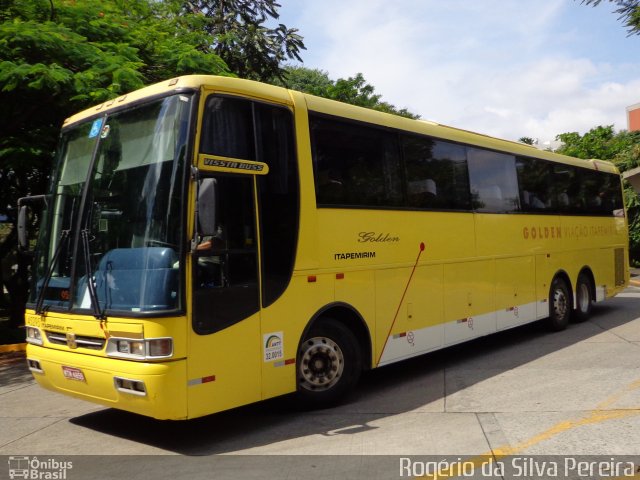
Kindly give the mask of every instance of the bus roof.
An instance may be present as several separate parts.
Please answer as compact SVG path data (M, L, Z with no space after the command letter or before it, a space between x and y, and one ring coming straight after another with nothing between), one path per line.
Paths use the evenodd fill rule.
M532 146L452 127L425 120L415 120L402 117L315 96L296 92L295 95L302 95L310 111L337 116L396 129L421 134L470 145L474 145L502 152L544 159L590 169L618 173L617 168L610 162L596 159L584 160L538 149ZM207 75L186 75L157 83L126 94L80 112L66 119L63 126L67 127L75 123L91 117L98 116L108 111L136 103L150 97L161 96L171 92L190 91L199 90L203 87L221 88L225 93L234 93L260 99L268 99L292 106L294 92L284 88L245 79Z

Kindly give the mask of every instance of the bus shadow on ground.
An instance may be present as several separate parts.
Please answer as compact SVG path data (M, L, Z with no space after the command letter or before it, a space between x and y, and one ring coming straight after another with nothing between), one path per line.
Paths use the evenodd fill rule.
M252 453L251 449L315 435L347 435L380 428L371 424L383 418L415 410L419 412L443 412L443 400L461 390L601 334L612 334L612 330L637 319L639 298L618 297L606 303L594 306L592 317L588 322L570 325L567 330L557 333L549 333L541 321L495 334L368 372L363 377L355 392L345 403L334 408L319 410L306 410L300 407L291 395L273 399L188 421L161 421L113 409L105 409L71 419L71 424L183 455L211 455L229 453ZM449 381L447 376L464 371L464 382Z

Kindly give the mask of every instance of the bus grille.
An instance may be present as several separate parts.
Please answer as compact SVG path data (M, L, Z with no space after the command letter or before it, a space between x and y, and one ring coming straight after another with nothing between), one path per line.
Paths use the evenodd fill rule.
M615 286L623 286L625 283L625 278L624 249L620 248L614 250L614 260L615 282Z
M77 348L84 348L94 350L102 350L105 343L105 339L96 337L80 336L75 336L75 344ZM46 331L46 335L49 342L56 345L68 345L68 343L66 335L55 332Z

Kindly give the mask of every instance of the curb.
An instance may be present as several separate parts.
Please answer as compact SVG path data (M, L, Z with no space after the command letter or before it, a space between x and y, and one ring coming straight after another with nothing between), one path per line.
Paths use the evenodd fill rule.
M0 345L0 354L6 353L17 352L21 352L26 351L26 348L27 344L25 343L19 343L21 344Z
M629 285L636 286L636 287L640 287L640 280L635 280L631 279L633 280L629 280Z

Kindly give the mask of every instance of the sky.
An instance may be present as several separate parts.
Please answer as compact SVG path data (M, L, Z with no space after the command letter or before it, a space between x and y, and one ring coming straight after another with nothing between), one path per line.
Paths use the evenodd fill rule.
M640 102L640 36L631 36L613 11L614 5L606 1L595 7L582 5L579 0L280 0L280 22L299 31L308 50L302 52L303 66L326 71L332 79L345 78L360 72L386 102L420 115L423 119L512 140L525 136L537 139L540 145L553 141L557 134L574 131L583 133L598 125L614 125L616 130L627 129L626 107Z

